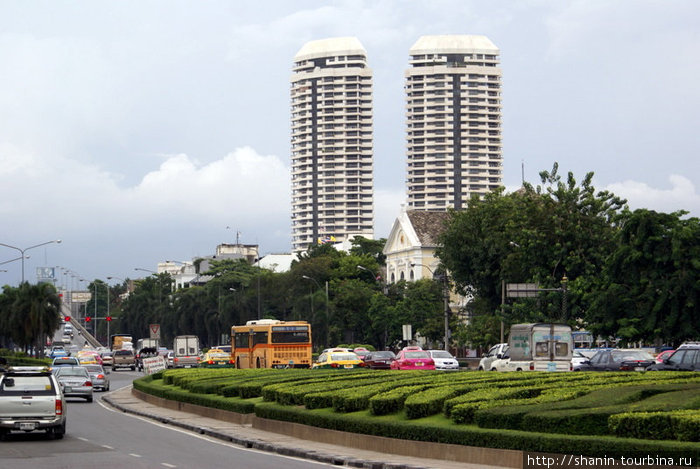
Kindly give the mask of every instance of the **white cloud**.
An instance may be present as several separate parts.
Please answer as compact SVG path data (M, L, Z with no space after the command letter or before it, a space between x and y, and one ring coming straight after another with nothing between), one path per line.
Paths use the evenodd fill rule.
M672 175L668 178L671 185L671 189L660 189L651 187L645 183L630 180L608 185L605 189L618 196L627 199L631 209L645 208L668 213L680 210L686 210L693 216L700 216L700 197L694 184L686 177L679 175Z
M395 219L399 216L401 209L401 205L406 203L406 194L404 190L388 190L375 188L374 196L375 214L375 238L387 237L391 229Z

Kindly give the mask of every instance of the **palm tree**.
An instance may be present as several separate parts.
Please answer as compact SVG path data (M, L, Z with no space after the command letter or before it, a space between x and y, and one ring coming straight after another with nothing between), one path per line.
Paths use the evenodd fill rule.
M33 344L38 355L43 357L44 351L44 341L47 336L53 334L60 324L60 299L53 285L46 283L34 285L24 282L19 287L11 308L12 312L11 320L19 330L18 343L26 348Z

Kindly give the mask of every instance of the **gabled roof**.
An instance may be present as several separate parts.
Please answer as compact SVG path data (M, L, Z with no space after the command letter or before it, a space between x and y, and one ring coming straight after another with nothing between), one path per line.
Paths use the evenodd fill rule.
M447 212L428 211L408 210L406 213L422 246L436 246L439 235L445 230L445 225L449 217Z

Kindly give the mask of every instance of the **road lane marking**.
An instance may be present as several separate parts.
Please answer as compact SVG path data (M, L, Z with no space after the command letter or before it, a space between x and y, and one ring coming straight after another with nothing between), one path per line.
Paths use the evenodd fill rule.
M138 458L141 458L142 456L137 454L131 453L129 453L130 456Z
M114 447L112 447L108 445L101 445L102 447L107 449L114 450Z
M85 442L89 442L90 441L86 438L82 437L78 437L76 438Z
M172 468L176 468L177 466L170 464L166 463L162 463L160 464L166 467Z

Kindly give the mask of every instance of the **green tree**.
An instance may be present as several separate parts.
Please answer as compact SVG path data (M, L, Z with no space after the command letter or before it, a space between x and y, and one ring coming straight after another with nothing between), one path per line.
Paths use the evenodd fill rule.
M606 191L597 192L592 184L593 173L588 173L579 185L571 172L563 182L556 163L551 172L544 171L540 174L542 185L535 187L527 184L519 191L509 194L498 191L488 194L482 199L474 197L464 211L452 212L447 228L441 236L437 254L460 290L478 300L470 306L472 315L501 313L501 283L536 283L542 288L559 289L564 277L568 277L568 316L562 317L562 293L543 293L538 300L518 300L517 307L507 306L508 319L516 322L540 315L548 320L570 320L583 317L588 307L583 296L593 289L593 284L602 271L605 260L613 248L614 233L625 201Z
M676 344L700 336L700 220L696 218L682 218L687 212L661 213L644 209L640 209L633 212L625 212L624 220L616 237L616 248L606 263L603 273L596 285L598 290L590 294L591 307L586 317L593 331L604 336L618 337L627 342L642 340L650 341L658 338L669 344Z

